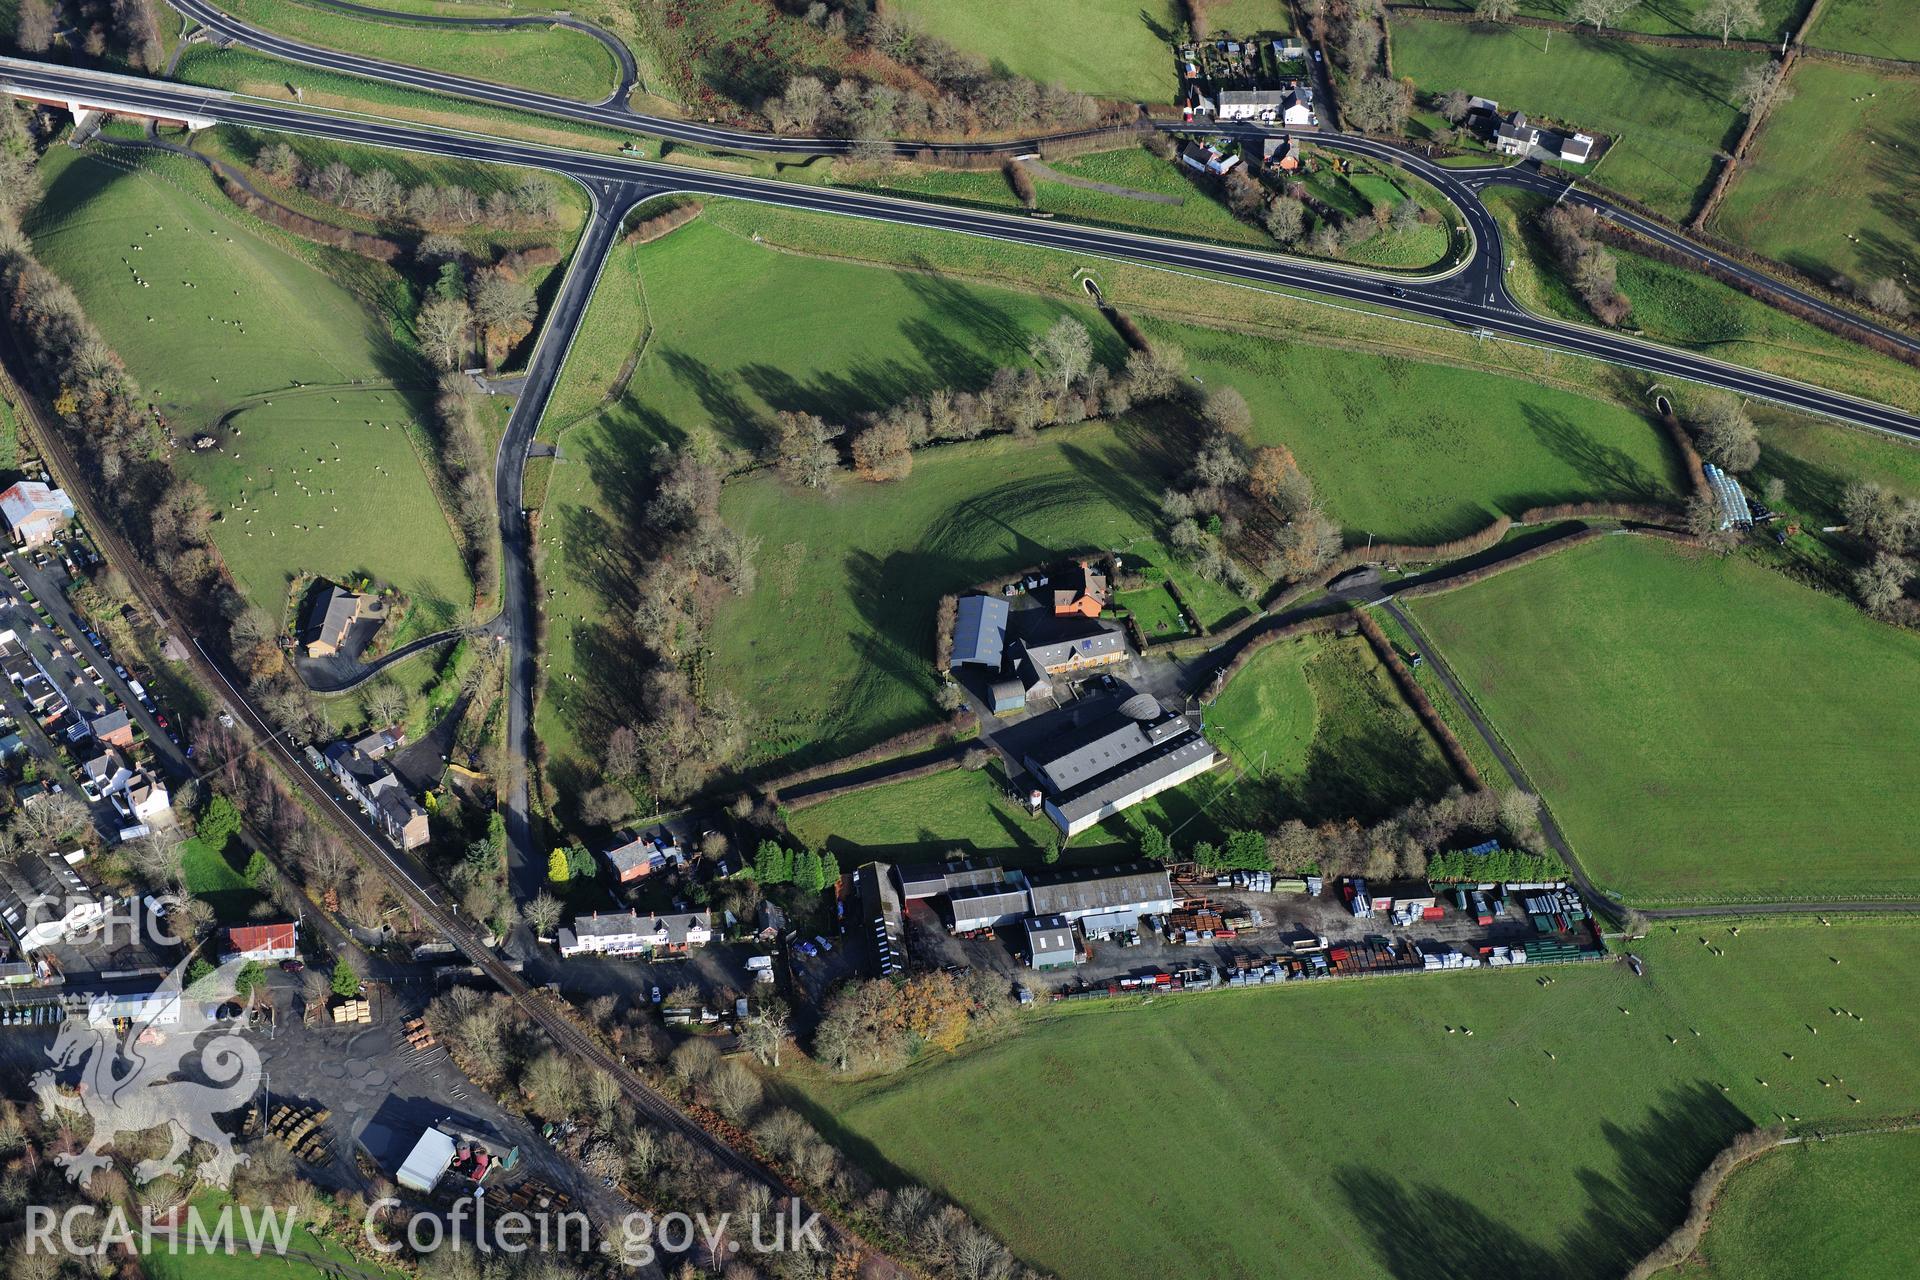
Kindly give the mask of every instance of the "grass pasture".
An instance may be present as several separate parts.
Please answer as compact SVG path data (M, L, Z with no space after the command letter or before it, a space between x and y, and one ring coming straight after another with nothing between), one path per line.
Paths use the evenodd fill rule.
M1497 513L1516 514L1535 505L1608 497L1659 500L1677 493L1677 467L1657 426L1625 408L1555 389L1465 369L1141 318L1149 337L1178 344L1205 385L1234 385L1254 408L1253 444L1285 444L1351 539L1425 543L1457 537L1485 526Z
M1870 70L1803 60L1790 78L1795 97L1772 111L1710 225L1715 232L1824 281L1843 274L1861 282L1882 276L1901 277L1920 252L1920 160L1916 160L1912 140L1920 126L1920 79L1880 74Z
M1527 771L1598 884L1639 903L1920 895L1920 877L1902 836L1920 819L1920 801L1901 783L1920 762L1911 723L1920 699L1920 639L1867 619L1852 606L1739 559L1717 560L1655 542L1608 538L1410 606Z
M595 103L611 94L618 83L618 70L610 50L586 33L563 27L472 28L369 18L290 0L226 0L226 12L261 29L322 48L385 59L429 70L464 75Z
M1311 637L1272 644L1258 653L1229 683L1205 716L1209 734L1238 764L1266 781L1277 818L1300 817L1309 822L1353 816L1366 820L1383 816L1413 798L1439 795L1454 781L1443 756L1393 685L1389 674L1360 637Z
M213 538L246 593L275 617L294 574L364 571L398 586L421 606L417 617L454 619L471 602L471 586L407 430L423 371L387 331L385 320L332 278L225 204L197 164L171 160L131 172L105 159L58 148L40 165L46 194L27 227L42 261L75 290L89 316L184 441L205 430L220 438L218 451L178 453L181 471L207 488L216 516Z
M1920 29L1908 0L1829 0L1807 41L1810 47L1832 49L1903 61L1920 61Z
M1721 37L1721 29L1703 16L1709 0L1654 0L1634 5L1608 29L1663 35L1688 35ZM1759 0L1760 24L1749 32L1734 32L1734 38L1770 40L1775 43L1800 22L1812 0ZM1520 0L1518 11L1522 16L1571 22L1574 0ZM1429 0L1429 8L1467 11L1474 9L1473 0Z
M1667 48L1557 33L1549 43L1541 30L1400 19L1393 26L1394 71L1432 94L1462 89L1498 100L1502 107L1612 136L1614 144L1594 168L1595 181L1636 198L1678 222L1690 215L1712 181L1716 153L1731 148L1743 122L1730 97L1742 70L1762 55L1712 49Z
M1184 16L1172 0L1064 0L1048 5L1008 5L992 0L900 0L894 11L914 18L927 33L1025 77L1095 96L1145 102L1170 101L1177 87L1171 40Z
M1634 305L1626 326L1659 341L1697 351L1734 363L1920 410L1920 371L1795 317L1709 277L1610 245L1620 289ZM1594 324L1593 315L1568 285L1533 217L1545 206L1544 198L1526 192L1496 189L1487 193L1487 204L1500 221L1509 254L1516 266L1506 279L1517 300L1534 312Z
M1737 1171L1723 1188L1700 1246L1688 1262L1663 1273L1664 1280L1786 1280L1819 1275L1847 1276L1852 1280L1895 1280L1909 1273L1909 1262L1920 1250L1920 1223L1907 1210L1907 1192L1920 1181L1920 1132L1906 1131L1783 1146Z
M1659 928L1635 949L1648 966L1645 979L1618 963L1556 967L1550 987L1525 969L1293 986L1039 1010L1018 1036L921 1061L900 1074L852 1083L801 1075L795 1082L857 1158L955 1197L1032 1264L1070 1280L1169 1275L1197 1278L1308 1275L1332 1280L1496 1275L1508 1280L1618 1277L1680 1220L1690 1183L1735 1130L1794 1114L1806 1121L1895 1113L1920 1103L1919 1019L1904 978L1920 960L1920 934L1910 921L1778 921Z

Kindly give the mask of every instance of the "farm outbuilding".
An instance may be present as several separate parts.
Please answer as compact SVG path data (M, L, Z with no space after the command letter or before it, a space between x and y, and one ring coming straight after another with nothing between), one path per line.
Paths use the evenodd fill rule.
M964 597L958 601L950 664L952 670L967 665L978 665L997 670L1002 664L1010 607L1005 599L977 594Z
M1031 903L1026 889L1001 885L980 885L953 889L948 893L948 902L952 914L954 931L963 933L1015 923L1029 913Z
M1069 967L1076 963L1077 952L1072 924L1062 916L1031 916L1024 922L1030 964L1035 970Z

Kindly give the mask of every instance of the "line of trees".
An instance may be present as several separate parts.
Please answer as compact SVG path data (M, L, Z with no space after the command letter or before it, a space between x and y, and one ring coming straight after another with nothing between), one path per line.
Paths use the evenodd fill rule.
M903 479L912 472L912 451L927 444L1005 433L1030 441L1040 428L1124 413L1135 405L1167 400L1183 390L1185 358L1175 347L1134 349L1117 372L1098 362L1088 328L1071 316L1062 316L1030 345L1036 367L1003 366L977 391L938 389L857 418L846 452L860 478L878 482ZM849 428L804 411L782 411L776 416L767 457L791 484L820 489L831 483L843 464L840 442Z
M1446 845L1495 836L1520 849L1536 849L1541 839L1539 797L1518 788L1470 791L1455 787L1433 801L1415 801L1399 812L1368 825L1351 818L1312 825L1290 818L1267 836L1267 854L1273 870L1282 873L1417 879L1426 876L1431 859Z
M753 877L762 886L790 883L803 892L820 893L832 887L840 878L841 872L836 855L830 850L790 850L775 840L769 839L761 842L756 851L752 867Z
M901 89L883 81L849 73L831 84L816 74L792 76L781 92L762 103L762 113L777 131L799 133L825 132L874 142L873 159L892 154L883 140L986 131L1061 130L1092 124L1099 115L1098 103L1088 96L1014 75L925 32L910 17L890 12L869 13L856 5L832 12L817 4L818 22L843 15L841 24L855 40L917 74L931 90Z
M915 975L899 985L883 978L847 984L826 1002L815 1036L814 1058L840 1072L869 1072L899 1069L928 1048L952 1052L974 1032L1003 1026L1012 1010L1007 981L1001 974L984 968L957 978L941 969Z
M1385 40L1384 14L1380 0L1303 0L1311 37L1328 48L1334 61L1347 77L1339 92L1338 103L1343 125L1372 133L1399 133L1404 127L1412 106L1412 88L1409 82L1392 80L1386 73L1383 52Z
M359 171L340 159L312 167L287 142L274 142L260 149L254 164L265 177L288 188L301 190L322 202L380 220L406 222L422 227L467 227L483 224L503 229L552 226L558 218L558 194L549 179L529 174L512 187L484 193L463 185L423 183L408 189L394 173L381 165Z
M434 286L416 314L415 331L423 352L442 371L459 368L478 344L490 367L499 365L513 345L529 334L538 311L533 289L511 259L475 268L468 264L458 242L449 236L430 235L416 248L416 259L424 268L439 264Z

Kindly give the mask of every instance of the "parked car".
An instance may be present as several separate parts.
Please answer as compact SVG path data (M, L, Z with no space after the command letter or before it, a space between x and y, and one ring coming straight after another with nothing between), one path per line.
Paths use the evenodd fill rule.
M811 958L819 954L818 948L811 942L802 940L796 945L796 949L804 956Z
M822 935L816 935L814 940L822 951L829 952L833 949L833 944Z
M305 967L304 962L297 958L287 958L280 963L280 968L286 973L298 973L303 971Z
M661 988L657 985L650 986L650 999L653 1004L657 1005L661 1003L662 999L662 995Z

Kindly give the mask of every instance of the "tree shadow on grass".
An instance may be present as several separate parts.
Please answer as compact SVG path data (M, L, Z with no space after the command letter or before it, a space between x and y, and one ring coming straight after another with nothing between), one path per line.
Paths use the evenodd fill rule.
M1523 401L1520 408L1527 427L1546 450L1572 468L1584 486L1576 493L1545 491L1529 495L1515 495L1507 499L1513 512L1532 506L1575 500L1596 500L1606 498L1647 499L1676 496L1674 486L1649 472L1641 462L1619 447L1602 443L1565 414Z
M1451 1280L1465 1276L1497 1276L1505 1280L1576 1280L1623 1275L1682 1219L1691 1185L1715 1153L1752 1122L1703 1079L1668 1090L1640 1124L1630 1129L1607 1123L1602 1130L1620 1168L1613 1176L1588 1168L1578 1175L1588 1200L1580 1218L1557 1244L1534 1241L1441 1185L1414 1186L1378 1169L1346 1164L1335 1171L1333 1181L1366 1232L1373 1257L1393 1280Z

